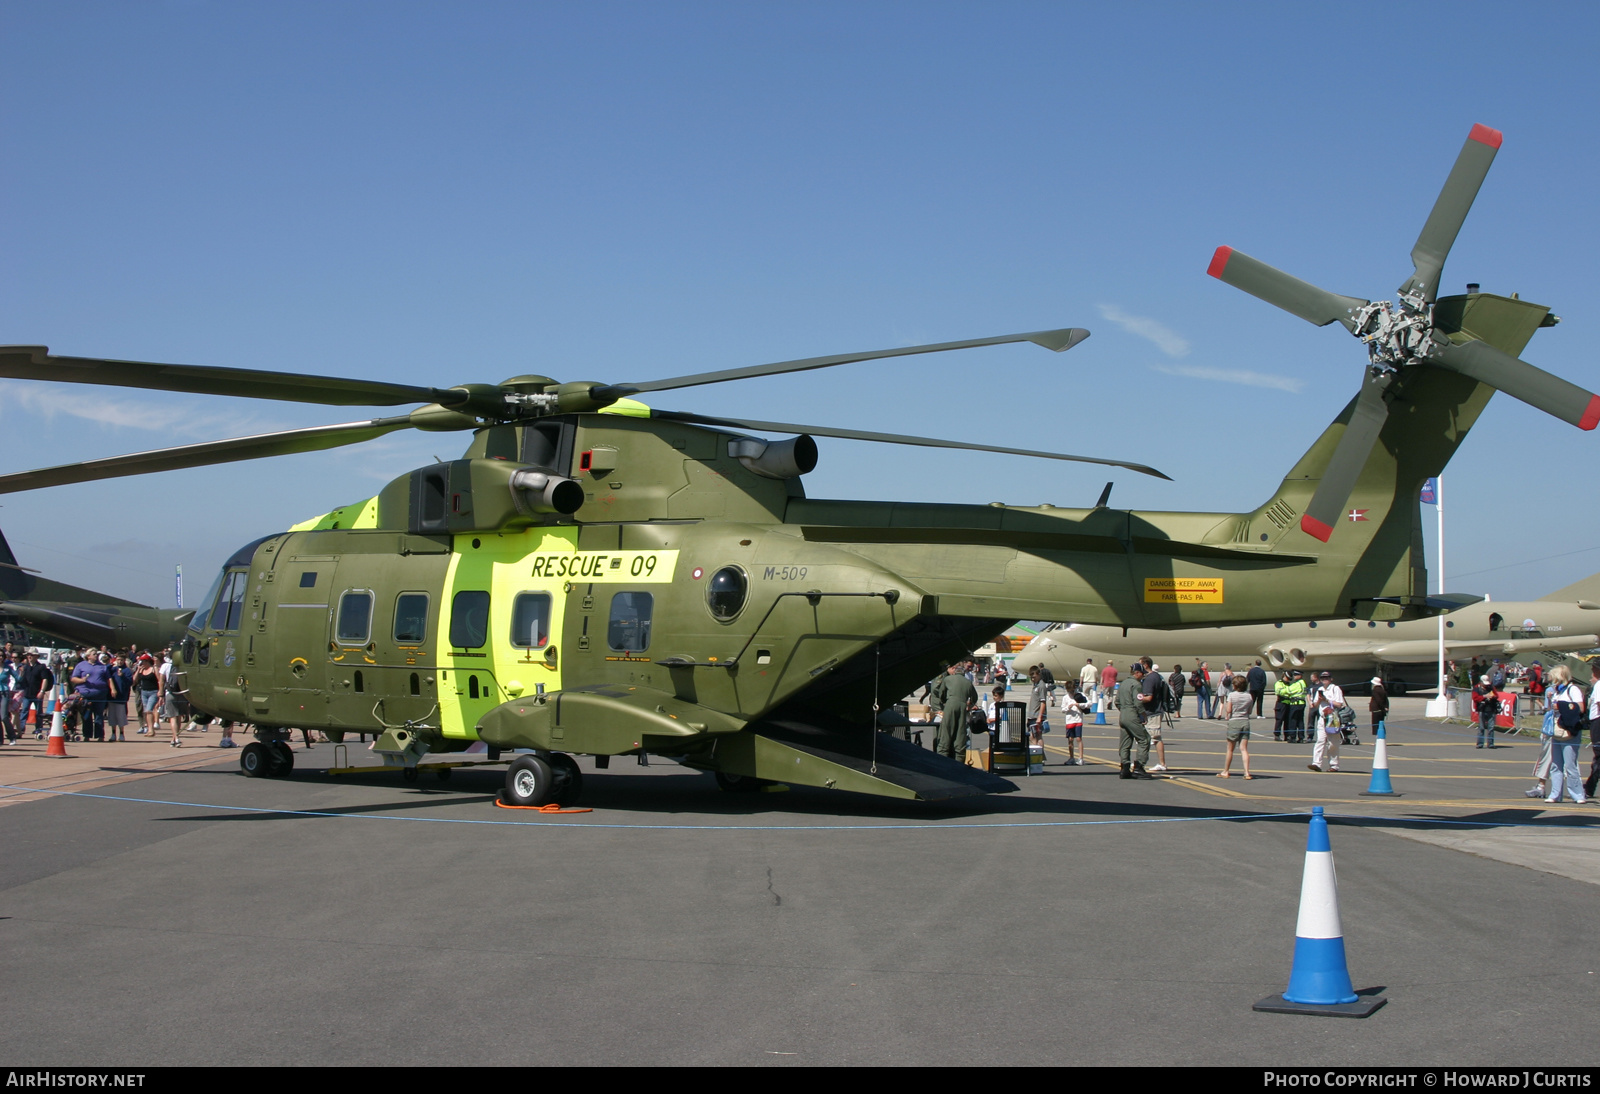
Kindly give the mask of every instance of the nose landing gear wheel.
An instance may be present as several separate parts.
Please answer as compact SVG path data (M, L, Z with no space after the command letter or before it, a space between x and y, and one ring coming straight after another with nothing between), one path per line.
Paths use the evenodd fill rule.
M557 753L550 756L549 765L555 777L556 783L552 796L557 805L564 807L574 805L581 796L583 787L583 776L578 764L570 755Z
M549 803L553 797L556 781L551 765L537 755L523 755L514 760L508 769L503 797L507 804L515 806L536 807Z
M270 763L266 746L258 742L250 742L241 751L239 761L241 772L247 777L256 778L268 776Z

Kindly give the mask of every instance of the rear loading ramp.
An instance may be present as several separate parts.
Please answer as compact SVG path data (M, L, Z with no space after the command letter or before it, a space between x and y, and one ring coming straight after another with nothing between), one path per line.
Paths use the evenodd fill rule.
M949 759L889 735L847 725L826 726L798 719L764 720L739 733L718 738L709 767L733 775L910 800L939 801L1018 789L1010 781Z

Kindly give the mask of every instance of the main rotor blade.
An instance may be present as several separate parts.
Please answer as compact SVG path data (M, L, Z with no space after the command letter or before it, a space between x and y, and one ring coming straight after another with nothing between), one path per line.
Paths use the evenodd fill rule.
M53 486L281 455L323 450L373 439L412 425L409 415L358 422L316 427L175 447L0 476L0 493L18 492Z
M1115 460L929 438L784 423L712 417L688 413L652 409L651 416L655 418L706 425L771 432L801 434L916 446L981 451L1121 467L1170 481L1170 476L1145 465Z
M1302 530L1323 542L1328 542L1336 523L1345 515L1344 507L1387 419L1389 408L1383 396L1390 377L1374 377L1369 370L1358 396L1350 419L1301 521Z
M1091 333L1082 327L1014 334L992 337L802 359L683 376L667 379L597 387L592 392L597 398L624 397L640 393L689 387L740 379L805 371L876 359L1020 342L1031 342L1057 352L1065 351L1087 339Z
M1421 290L1430 304L1435 300L1444 263L1502 142L1502 133L1475 123L1411 252L1416 273L1399 289L1403 293Z
M1210 275L1321 327L1337 321L1354 331L1352 312L1368 304L1368 300L1331 293L1259 261L1230 247L1222 246L1217 249L1207 271Z
M294 373L51 355L44 346L0 346L0 377L18 379L91 384L214 395L222 395L341 406L374 406L440 402L450 405L464 401L464 393L376 381Z
M1484 342L1475 340L1461 345L1449 344L1426 361L1431 364L1439 365L1488 384L1510 396L1585 430L1593 430L1600 421L1600 397L1580 387L1510 355Z

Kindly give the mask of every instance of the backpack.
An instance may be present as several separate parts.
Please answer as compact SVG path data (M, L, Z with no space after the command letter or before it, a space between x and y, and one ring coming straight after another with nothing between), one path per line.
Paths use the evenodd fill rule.
M1149 713L1171 712L1175 705L1172 693L1166 681L1159 673L1154 673L1156 684L1152 691L1152 701Z
M1573 701L1564 697L1571 694L1572 686L1570 685L1560 691L1555 705L1557 712L1556 720L1559 727L1570 733L1581 729L1586 722L1584 704L1580 701Z
M974 707L967 713L967 728L970 733L984 733L988 731L988 721L985 713L981 707Z
M1197 691L1206 684L1198 669L1190 674L1189 681L1190 686Z

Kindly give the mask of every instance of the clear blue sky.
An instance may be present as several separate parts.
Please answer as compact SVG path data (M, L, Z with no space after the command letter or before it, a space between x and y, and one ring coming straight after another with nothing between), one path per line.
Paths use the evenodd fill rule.
M7 155L0 200L0 342L46 344L61 353L368 376L439 386L527 373L619 382L805 356L1079 324L1095 337L1066 355L1015 346L661 394L662 407L978 440L1142 460L1173 474L1174 484L1118 473L1114 502L1139 508L1244 510L1255 507L1357 387L1364 354L1339 328L1318 330L1204 275L1213 248L1225 242L1341 293L1388 298L1411 271L1407 254L1467 130L1477 121L1504 130L1506 141L1444 272L1447 291L1470 282L1550 304L1565 322L1536 336L1527 358L1590 389L1600 388L1595 186L1599 16L1594 5L1410 4L1380 11L1274 4L600 3L36 3L0 2L0 127ZM411 466L460 454L464 435L403 435L337 452L92 484L0 498L0 524L24 561L53 577L170 605L172 565L183 563L191 603L237 544L375 491ZM1451 588L1531 598L1600 568L1600 513L1589 486L1599 440L1497 395L1445 477ZM0 467L12 470L368 414L271 403L10 383L0 385ZM1090 505L1109 474L1073 465L825 441L811 495Z

